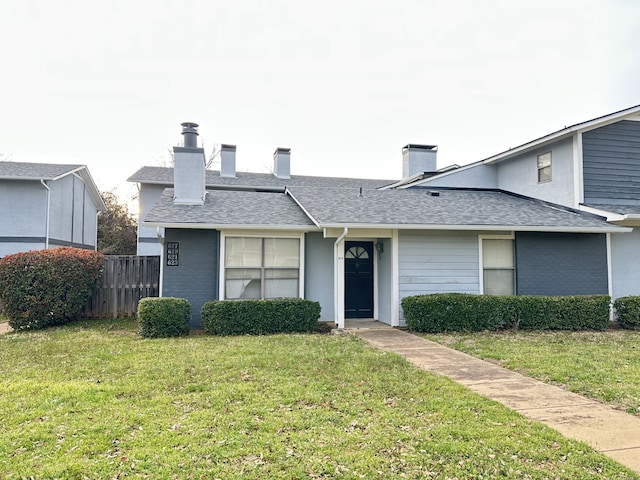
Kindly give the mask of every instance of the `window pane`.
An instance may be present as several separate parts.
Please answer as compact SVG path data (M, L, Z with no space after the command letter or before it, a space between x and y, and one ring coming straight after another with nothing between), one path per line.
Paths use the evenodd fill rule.
M513 268L514 264L513 245L513 240L507 239L483 239L483 268Z
M261 275L261 270L259 269L238 268L226 269L226 279L260 279Z
M264 267L299 267L299 239L275 238L264 238L264 245L265 250Z
M279 279L275 280L265 280L265 298L298 298L298 286L299 284L298 279Z
M225 294L227 299L257 299L261 298L261 269L226 269Z
M298 298L299 276L299 269L265 269L265 298Z
M484 293L491 295L514 295L514 270L484 270Z
M542 168L544 167L551 166L551 154L550 152L538 156L538 168Z
M265 269L265 279L299 279L299 269Z
M538 156L537 158L538 178L538 182L545 182L551 180L551 151L546 153Z
M538 182L543 182L550 181L551 179L551 167L549 166L545 167L538 170Z
M246 266L257 267L261 267L262 251L262 238L233 237L226 237L225 260L225 267L241 267Z

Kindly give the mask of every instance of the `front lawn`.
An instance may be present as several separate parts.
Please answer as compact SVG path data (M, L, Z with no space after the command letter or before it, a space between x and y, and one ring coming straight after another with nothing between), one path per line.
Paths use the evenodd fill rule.
M576 393L602 401L633 414L640 415L640 331L608 330L601 332L569 332L565 331L545 332L494 332L429 335L424 337L481 358L499 362L503 366L549 383L559 384Z
M193 337L146 340L136 334L137 326L130 320L83 323L43 331L12 333L0 337L0 413L0 478L74 479L113 478L223 479L244 478L407 478L640 479L634 474L580 442L570 440L448 380L414 368L399 356L377 350L351 336L311 335L280 335L257 337Z

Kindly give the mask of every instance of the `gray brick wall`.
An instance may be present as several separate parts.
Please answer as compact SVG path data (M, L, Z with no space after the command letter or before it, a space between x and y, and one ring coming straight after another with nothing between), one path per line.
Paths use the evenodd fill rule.
M163 268L163 287L162 296L185 298L191 302L192 314L192 328L198 328L202 326L201 311L202 306L205 302L218 299L219 249L219 231L211 230L183 229L166 229L165 234L165 255L167 242L179 242L179 266L166 266L166 256Z
M536 232L521 232L516 234L515 244L516 256L517 293L521 295L571 295L608 294L608 276L605 234L542 233Z

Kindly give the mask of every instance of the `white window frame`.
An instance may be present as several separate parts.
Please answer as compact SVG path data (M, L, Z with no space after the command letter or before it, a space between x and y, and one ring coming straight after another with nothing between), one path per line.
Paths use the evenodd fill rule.
M514 245L513 243L514 251L513 250L514 258L514 265L513 269L514 275L514 296L517 291L515 255L515 235L513 231L509 234L503 235L478 235L479 249L479 293L483 295L485 294L484 287L484 270L483 247L483 240L487 239L490 240L514 240Z
M537 180L538 184L547 183L552 181L552 152L548 151L537 155L536 159L537 175ZM549 171L549 178L544 180L540 180L540 174L542 169L548 166L540 167L540 158L546 155L550 156L549 157L549 163L548 167Z
M262 232L221 231L220 236L219 279L219 294L218 298L221 300L226 300L226 266L225 264L226 238L233 237L259 238L264 239L270 238L299 239L299 267L298 298L304 298L305 259L304 254L304 242L305 236L304 232L299 233L266 231Z

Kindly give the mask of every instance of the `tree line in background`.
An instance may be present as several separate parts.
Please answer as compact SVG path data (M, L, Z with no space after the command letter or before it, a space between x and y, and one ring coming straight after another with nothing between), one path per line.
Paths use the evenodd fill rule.
M137 219L129 212L126 204L120 202L118 197L113 191L101 192L102 198L107 208L107 212L102 212L98 217L97 251L110 255L135 255L137 250Z

